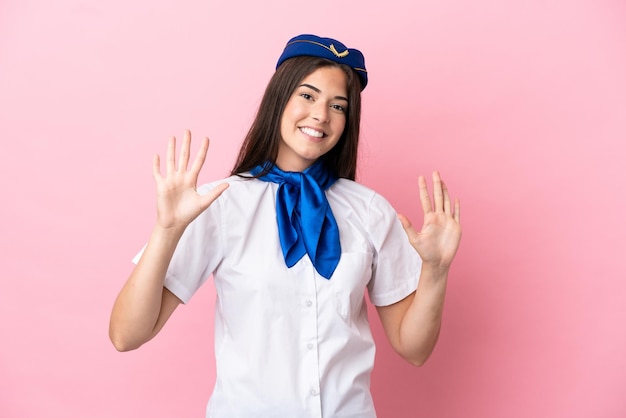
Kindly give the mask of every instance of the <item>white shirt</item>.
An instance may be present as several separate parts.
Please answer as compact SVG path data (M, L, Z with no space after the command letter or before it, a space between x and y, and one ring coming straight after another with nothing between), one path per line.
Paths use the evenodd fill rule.
M206 411L206 418L297 417L367 418L376 416L370 390L370 374L374 364L375 348L368 321L364 295L366 287L373 305L388 305L401 300L416 289L421 263L416 251L411 247L393 209L385 199L371 190L352 181L340 179L325 192L339 227L342 252L338 265L330 281L319 275L306 255L292 268L286 267L279 242L275 210L276 183L248 180L235 176L225 179L231 186L187 228L176 250L166 275L165 286L185 303L212 273L216 287L215 326L216 383ZM208 192L218 182L198 188L201 194Z

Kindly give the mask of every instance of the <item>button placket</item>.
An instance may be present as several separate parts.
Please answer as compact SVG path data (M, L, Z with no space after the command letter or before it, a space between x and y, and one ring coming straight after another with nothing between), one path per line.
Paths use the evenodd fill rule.
M302 301L303 310L306 326L305 332L302 334L301 347L303 358L303 365L306 371L306 381L308 381L308 389L303 388L306 392L308 408L311 417L321 417L320 377L319 358L317 351L318 325L317 277L313 265L305 254L302 260L303 272L303 288L306 288Z

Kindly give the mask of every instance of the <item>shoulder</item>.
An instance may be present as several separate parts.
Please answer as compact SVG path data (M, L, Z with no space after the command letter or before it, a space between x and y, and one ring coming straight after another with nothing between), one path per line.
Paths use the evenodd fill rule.
M243 210L247 214L256 207L260 205L273 205L275 200L275 184L270 182L265 182L254 178L234 175L223 179L204 184L197 189L198 193L202 195L207 193L217 186L227 182L229 186L208 209L212 211L221 211L224 215L233 216L233 211L239 213Z
M370 209L394 210L386 198L374 190L364 185L348 179L341 178L328 190L327 194L330 198L342 201L351 202L354 204L361 204L366 205Z
M332 187L328 189L326 195L335 215L346 218L346 219L356 215L360 222L368 228L376 228L394 221L397 217L397 212L387 200L386 198L371 188L348 179L339 179Z
M201 185L197 189L198 193L202 195L207 193L219 185L227 182L230 186L224 194L224 196L233 192L241 192L261 187L266 183L250 177L233 175L225 178Z
M377 193L373 190L361 184L351 180L343 178L339 178L327 191L327 194L334 198L343 199L351 199L363 201L368 201L374 198Z

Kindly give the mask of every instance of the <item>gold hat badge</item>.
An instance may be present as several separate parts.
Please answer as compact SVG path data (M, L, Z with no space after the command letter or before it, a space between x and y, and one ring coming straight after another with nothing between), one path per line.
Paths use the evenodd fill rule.
M347 49L344 51L340 53L337 50L334 45L335 44L331 44L329 48L332 53L336 56L340 58L346 57L349 53L349 50Z

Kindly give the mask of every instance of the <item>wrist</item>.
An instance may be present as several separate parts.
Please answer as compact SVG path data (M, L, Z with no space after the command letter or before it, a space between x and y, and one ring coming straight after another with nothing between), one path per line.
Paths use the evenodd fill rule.
M421 275L423 277L427 277L433 280L442 281L446 281L448 276L449 270L450 265L444 266L434 263L426 262L422 262Z
M164 227L157 223L152 230L152 234L151 238L158 241L173 241L177 242L181 237L186 227L182 226L178 226Z

